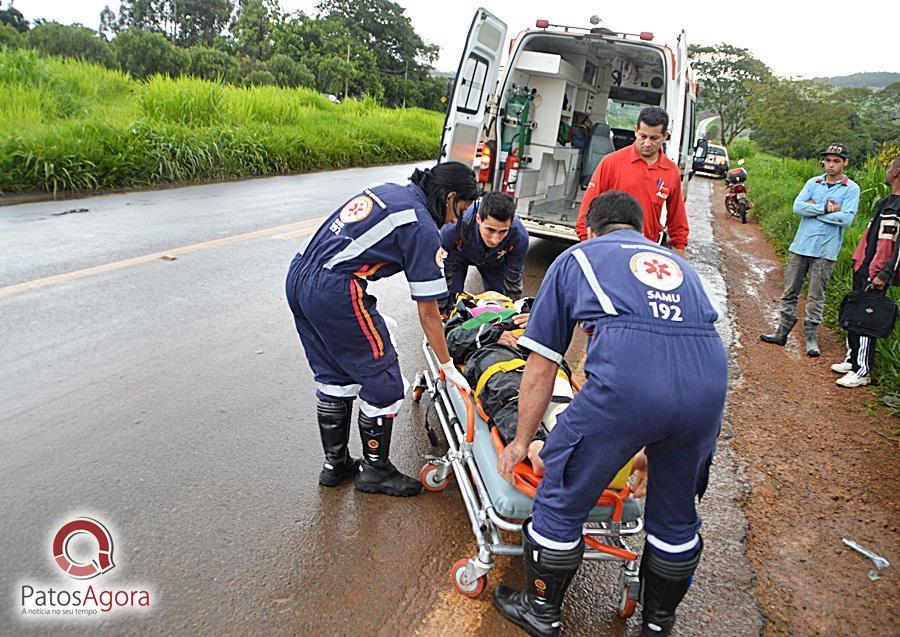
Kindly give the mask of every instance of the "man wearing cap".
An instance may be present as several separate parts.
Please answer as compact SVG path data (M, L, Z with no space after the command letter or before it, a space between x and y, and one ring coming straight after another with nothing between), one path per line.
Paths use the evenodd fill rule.
M860 192L858 185L844 175L844 171L848 163L849 151L844 144L832 143L822 153L825 174L809 179L794 201L793 212L802 218L790 248L784 276L784 292L780 302L780 321L775 333L760 335L762 341L784 346L788 335L797 321L797 307L800 292L808 273L809 281L804 327L807 356L818 357L820 353L817 341L817 330L821 322L826 289L844 237L844 230L852 221L858 207Z

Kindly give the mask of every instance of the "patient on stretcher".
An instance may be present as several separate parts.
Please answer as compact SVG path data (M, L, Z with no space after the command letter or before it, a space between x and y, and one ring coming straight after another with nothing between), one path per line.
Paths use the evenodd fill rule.
M494 292L487 292L479 295L461 294L445 323L445 331L450 355L456 364L463 367L463 372L474 392L475 399L487 417L488 425L496 428L504 444L509 444L516 435L519 391L523 371L529 351L517 347L518 338L524 330L533 299L524 298L514 304L509 298ZM527 456L536 475L543 475L543 463L540 457L547 436L554 426L558 416L574 397L570 368L564 361L558 370L551 399L538 430L528 449ZM641 452L633 461L638 474L633 490L640 498L646 481L646 461Z

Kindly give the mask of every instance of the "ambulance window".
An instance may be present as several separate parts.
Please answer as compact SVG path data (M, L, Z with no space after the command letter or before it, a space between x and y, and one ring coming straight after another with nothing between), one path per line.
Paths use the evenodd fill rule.
M488 61L472 53L466 61L458 90L457 109L465 113L478 114L488 67Z
M502 42L501 40L503 33L492 24L486 21L480 26L477 37L478 42L484 45L491 50L496 50L500 49Z

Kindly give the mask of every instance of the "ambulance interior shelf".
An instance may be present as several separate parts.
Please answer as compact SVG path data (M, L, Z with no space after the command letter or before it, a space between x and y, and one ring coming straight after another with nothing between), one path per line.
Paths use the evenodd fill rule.
M567 60L560 55L535 51L523 51L517 62L513 82L507 92L501 131L501 161L507 161L508 154L514 154L518 165L514 183L510 184L508 190L515 193L520 204L527 206L529 201L548 199L563 199L572 196L579 182L581 150L570 146L567 139L559 139L571 128L576 112L589 112L592 105L594 87L585 81L586 56L569 56Z

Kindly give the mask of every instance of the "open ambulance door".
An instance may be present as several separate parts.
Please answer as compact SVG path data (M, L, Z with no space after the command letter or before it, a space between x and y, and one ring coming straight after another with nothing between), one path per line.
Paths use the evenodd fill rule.
M688 57L688 46L685 32L683 29L678 36L675 53L675 76L674 83L676 99L672 102L679 107L673 118L672 140L678 140L678 148L677 157L671 157L679 167L683 178L684 193L687 193L687 182L691 167L693 146L694 110L695 97L692 93L692 86L693 80Z
M449 103L442 136L438 162L458 161L470 166L474 166L477 145L480 140L488 103L497 81L507 30L506 24L483 8L479 8L476 12L469 30L466 44L458 67L454 89Z

